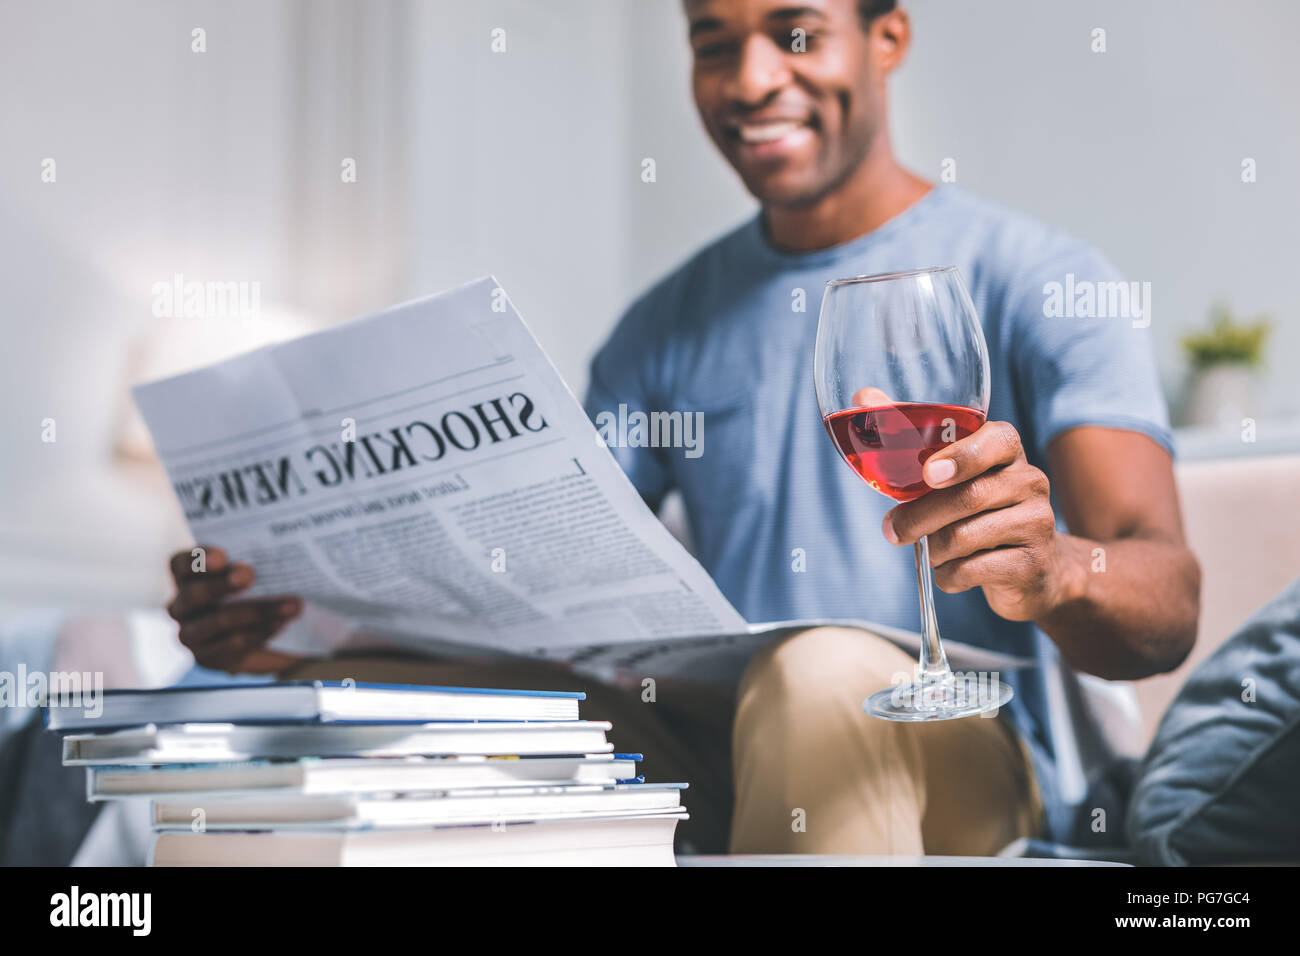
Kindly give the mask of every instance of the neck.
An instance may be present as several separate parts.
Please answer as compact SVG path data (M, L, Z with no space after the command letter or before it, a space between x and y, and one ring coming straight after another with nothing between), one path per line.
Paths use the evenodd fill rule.
M870 232L905 210L929 192L931 185L903 169L895 160L887 138L882 137L844 183L813 203L802 205L764 205L763 218L769 241L780 250L793 252L815 251L844 243Z

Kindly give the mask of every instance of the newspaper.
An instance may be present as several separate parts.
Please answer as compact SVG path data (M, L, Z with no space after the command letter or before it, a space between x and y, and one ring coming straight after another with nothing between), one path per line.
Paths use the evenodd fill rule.
M499 285L490 276L447 292L133 390L198 546L217 546L256 569L257 580L246 596L293 594L308 602L308 614L271 644L277 649L318 655L342 648L389 645L436 654L536 656L569 661L589 673L685 673L702 680L734 680L755 648L800 624L749 625L724 597L710 577L646 506ZM971 667L1008 669L1024 662L971 648L949 650ZM920 646L917 635L895 630L886 635L913 652Z

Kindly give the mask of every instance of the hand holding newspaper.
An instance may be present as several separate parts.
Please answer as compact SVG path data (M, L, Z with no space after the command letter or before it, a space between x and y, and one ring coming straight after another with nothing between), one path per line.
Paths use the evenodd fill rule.
M218 546L257 569L258 583L245 596L296 594L347 627L328 629L293 626L270 645L283 651L319 655L344 646L398 646L433 654L515 654L559 659L605 677L626 669L730 682L768 638L820 621L748 626L706 573L650 511L601 441L593 425L495 280L486 277L448 292L136 389L134 394L198 545ZM1026 662L949 643L954 666L1007 670ZM919 636L879 625L862 624L915 653Z

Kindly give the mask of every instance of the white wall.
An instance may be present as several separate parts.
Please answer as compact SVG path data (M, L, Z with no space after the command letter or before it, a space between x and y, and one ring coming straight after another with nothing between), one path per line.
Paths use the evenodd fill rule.
M131 343L151 325L151 284L179 272L198 277L263 280L271 297L288 261L286 207L277 198L284 185L280 133L292 115L287 86L277 76L287 35L287 8L248 2L189 11L166 3L116 5L85 2L64 4L6 3L0 10L0 120L5 146L0 152L0 288L4 297L0 400L6 454L0 467L0 599L10 602L73 598L93 605L162 592L161 542L174 538L175 508L157 487L107 466L118 420L126 407L125 374ZM208 28L209 54L191 55L189 29L200 22ZM42 422L54 418L56 442L42 443ZM56 182L41 182L45 158L55 160Z
M111 463L135 345L165 322L203 347L201 332L152 317L150 285L173 276L262 282L263 305L322 325L494 271L577 392L584 389L589 356L629 298L696 247L751 213L754 206L706 140L689 99L689 60L680 0L445 0L162 2L0 3L0 286L5 297L0 375L0 606L22 602L145 603L162 598L161 554L185 538L165 485ZM1287 370L1300 364L1300 294L1292 280L1300 196L1289 176L1297 164L1300 6L1285 0L1104 2L913 0L916 45L894 93L895 139L905 161L930 178L953 156L961 185L1043 217L1097 242L1135 279L1152 281L1165 373L1177 382L1176 337L1220 295L1244 313L1269 309L1279 319L1272 354L1276 402L1297 398ZM1241 157L1258 159L1259 183L1239 183ZM1108 53L1088 52L1092 27L1108 29ZM357 159L358 183L339 182L341 158ZM207 29L208 53L190 52L192 27ZM491 29L507 29L507 53L490 52ZM58 183L40 182L43 158L57 159ZM40 421L56 418L58 442L40 442ZM655 158L657 182L641 182L641 160Z
M471 4L422 4L414 7L405 47L413 67L408 113L409 173L408 262L401 286L403 297L431 293L488 273L495 274L567 380L581 394L592 347L624 304L627 293L626 263L638 239L625 228L628 183L635 182L640 168L625 150L622 131L627 108L622 27L623 4L600 0L552 0L546 3L490 0ZM505 53L492 52L492 30L505 30Z

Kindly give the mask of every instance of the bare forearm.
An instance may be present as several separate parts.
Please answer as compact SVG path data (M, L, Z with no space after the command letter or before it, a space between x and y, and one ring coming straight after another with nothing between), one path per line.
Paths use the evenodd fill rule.
M1196 559L1185 546L1161 539L1127 538L1110 541L1096 541L1071 535L1058 535L1066 588L1060 604L1036 622L1057 644L1067 662L1076 669L1108 679L1138 679L1174 669L1185 658L1194 643L1199 612L1200 570Z

